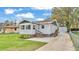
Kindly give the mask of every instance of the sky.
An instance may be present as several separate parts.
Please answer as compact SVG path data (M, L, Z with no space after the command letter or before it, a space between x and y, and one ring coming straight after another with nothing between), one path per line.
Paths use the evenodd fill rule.
M68 0L69 1L65 0L0 0L0 22L3 22L8 19L9 20L13 20L17 19L17 22L21 20L19 19L23 17L26 18L30 18L30 16L33 20L34 21L39 20L37 21L43 20L47 18L51 15L51 11L53 7L65 7L63 6L67 7L71 6L72 8L72 6L76 7L74 6L79 7L77 4L79 4L78 0L71 0L75 3L68 3L72 1Z
M51 15L52 8L47 9L49 8L43 8L29 7L0 7L0 22L3 22L7 20L12 21L18 20L17 21L17 22L23 19L22 18L26 19L24 18L28 19L28 18L33 21L41 21L46 19L50 17Z
M0 0L0 22L4 22L6 20L10 20L11 21L16 19L18 23L20 20L21 22L21 18L29 18L33 20L31 21L41 21L49 17L50 17L52 8L52 0ZM50 4L48 4L49 1Z
M53 7L65 7L63 6L67 7L71 5L71 8L74 4L74 7L77 6L79 7L77 4L79 4L78 1L74 0L71 0L75 3L69 3L70 0L66 1L68 0L0 0L0 22L3 22L8 19L9 20L13 20L17 19L17 22L19 22L22 17L25 18L32 18L34 22L35 21L38 21L43 20L47 18L51 15L51 11Z

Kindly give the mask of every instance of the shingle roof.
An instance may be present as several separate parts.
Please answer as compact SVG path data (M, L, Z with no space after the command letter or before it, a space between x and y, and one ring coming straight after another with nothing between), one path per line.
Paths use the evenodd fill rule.
M33 22L25 20L21 21L19 24L25 23L29 23L38 24L51 24L49 23L56 25L57 25L56 22L50 19L45 19L47 20L39 21L35 21Z
M26 23L30 23L30 21L24 20L22 21L18 24Z

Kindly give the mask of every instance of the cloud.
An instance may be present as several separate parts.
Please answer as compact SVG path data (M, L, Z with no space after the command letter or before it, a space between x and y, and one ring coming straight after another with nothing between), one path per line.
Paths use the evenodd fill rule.
M4 10L5 12L5 14L13 14L15 12L24 10L22 8L16 9L12 9L9 8Z
M17 10L21 11L24 9L20 8Z
M26 13L17 14L16 17L18 17L29 18L34 18L34 15L30 12Z
M43 21L45 19L41 18L38 18L35 20L39 21Z
M22 11L24 9L20 8L19 9L15 9L15 11Z
M45 13L42 15L46 16L50 16L52 14L50 13Z
M4 12L5 10L5 14L12 14L17 10L13 9L5 9Z
M16 22L17 24L21 22L22 20L23 19L19 17L15 18L17 19Z

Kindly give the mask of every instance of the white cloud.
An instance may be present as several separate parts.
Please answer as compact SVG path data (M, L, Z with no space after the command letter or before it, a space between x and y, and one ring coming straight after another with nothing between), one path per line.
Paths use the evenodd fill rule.
M23 9L22 8L16 9L12 9L9 8L4 10L5 12L5 14L12 14L17 11L22 11Z
M17 24L22 21L22 18L18 17L15 19L17 19L16 22Z
M15 9L15 11L22 11L24 9L20 8L19 9Z
M26 13L17 14L16 17L18 17L29 18L34 18L34 15L30 12Z
M22 11L24 9L20 8L19 7L19 11Z
M17 10L13 9L5 9L4 12L5 10L5 14L12 14Z
M38 18L35 20L39 21L43 21L45 19L41 18Z
M50 13L45 13L42 15L46 16L50 16L52 14Z

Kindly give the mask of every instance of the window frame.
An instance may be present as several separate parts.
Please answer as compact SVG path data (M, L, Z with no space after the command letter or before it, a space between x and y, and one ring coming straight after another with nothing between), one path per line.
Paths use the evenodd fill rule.
M25 29L25 25L21 25L21 30L24 30Z
M33 29L36 29L36 27L37 26L33 25Z
M26 30L30 30L31 29L31 25L26 25Z
M45 27L45 25L41 25L41 28L44 29Z

